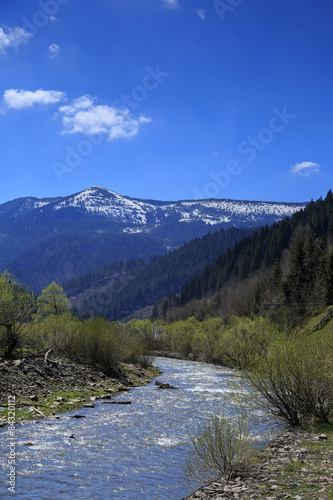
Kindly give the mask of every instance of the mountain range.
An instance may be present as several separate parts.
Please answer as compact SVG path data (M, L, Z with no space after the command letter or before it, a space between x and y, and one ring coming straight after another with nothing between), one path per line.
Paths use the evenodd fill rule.
M44 198L28 197L16 199L0 205L0 269L8 269L22 282L27 284L34 290L38 292L52 281L63 282L78 275L111 263L133 259L146 259L152 256L161 255L176 249L184 243L213 231L223 228L249 228L273 223L293 214L306 206L306 203L261 202L241 200L215 199L172 201L161 201L132 198L98 186L93 186L78 193L66 197Z

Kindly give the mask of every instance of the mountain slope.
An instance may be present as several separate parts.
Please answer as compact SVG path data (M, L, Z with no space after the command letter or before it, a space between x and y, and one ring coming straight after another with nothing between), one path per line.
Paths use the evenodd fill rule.
M80 309L94 315L101 315L112 320L123 319L133 314L136 310L152 305L172 290L172 293L178 293L187 279L202 271L204 266L214 261L218 255L230 248L238 241L252 233L253 229L239 228L227 228L195 239L183 245L179 248L163 256L152 257L145 263L138 261L133 262L128 265L121 263L117 265L110 265L85 275L77 277L64 284L64 288L72 303Z
M183 286L177 302L183 306L196 299L194 308L203 310L203 317L207 312L207 304L199 303L199 299L208 299L210 309L220 316L224 314L239 314L237 302L242 301L242 314L250 314L251 310L263 314L264 309L286 318L300 316L316 308L333 303L333 255L332 251L333 241L333 194L330 190L325 198L308 204L305 209L278 223L264 227L258 232L236 244L234 248L219 256L215 262L205 267L201 273L190 280ZM185 315L194 313L189 306ZM284 308L281 315L280 307ZM221 291L220 295L214 294Z
M52 280L61 282L77 275L121 259L145 258L167 252L196 237L202 236L212 229L216 230L229 227L251 227L272 223L296 212L306 205L298 203L276 203L212 199L169 202L131 198L97 186L93 186L81 192L69 196L52 198L20 198L0 205L0 269L8 268L20 280L26 282L37 292Z

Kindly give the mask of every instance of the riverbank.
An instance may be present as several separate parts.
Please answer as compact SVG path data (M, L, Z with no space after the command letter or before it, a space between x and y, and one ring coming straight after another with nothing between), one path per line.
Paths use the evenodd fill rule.
M8 416L8 396L15 396L16 422L23 420L39 419L45 417L54 417L58 414L80 408L85 405L92 405L96 399L110 399L115 394L127 391L131 387L138 387L150 383L152 379L161 373L159 369L151 366L144 368L139 365L121 363L118 372L112 376L106 376L97 366L78 363L65 359L57 359L46 363L42 357L39 358L35 356L21 360L0 361L0 426L6 425Z
M312 433L296 429L287 430L275 439L264 449L259 453L258 464L248 475L239 475L228 481L220 480L215 481L201 488L186 498L187 500L210 499L218 500L227 499L281 499L288 498L298 500L333 500L333 430L332 426L321 427L317 433Z

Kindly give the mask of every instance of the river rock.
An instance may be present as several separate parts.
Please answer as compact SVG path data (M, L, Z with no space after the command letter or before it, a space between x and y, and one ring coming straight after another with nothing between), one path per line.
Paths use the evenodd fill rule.
M168 383L163 383L159 381L155 381L155 385L156 385L158 389L174 389L178 390L178 388L173 386Z
M131 403L131 401L105 401L100 404L115 404L130 405Z
M293 431L286 431L276 438L258 453L258 462L252 469L240 477L233 480L227 480L225 485L219 480L201 488L186 498L190 500L201 498L200 492L208 493L208 498L213 500L232 499L247 500L252 499L257 500L290 498L296 500L304 499L310 484L313 490L311 498L321 500L330 498L331 488L333 481L333 455L327 450L324 442L319 443L319 435L314 435L299 429L293 429ZM285 469L286 465L293 465L293 476L288 476ZM305 448L303 444L315 446ZM318 464L318 454L321 458Z

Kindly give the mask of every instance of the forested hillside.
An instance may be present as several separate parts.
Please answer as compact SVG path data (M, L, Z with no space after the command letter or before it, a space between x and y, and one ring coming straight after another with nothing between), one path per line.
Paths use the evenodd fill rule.
M251 313L277 315L283 311L285 320L295 319L316 308L333 303L333 255L331 251L333 243L333 196L331 190L324 200L313 201L303 210L270 227L266 226L251 236L237 243L234 247L218 257L214 263L205 267L203 271L185 283L178 298L168 303L169 311L169 320L194 314L204 317L212 315L247 314Z
M113 320L127 318L137 309L147 306L151 306L165 295L170 293L174 294L179 292L186 279L198 273L208 264L214 261L218 255L233 247L236 242L251 234L253 230L247 229L227 228L207 235L201 238L197 238L183 245L178 249L164 256L152 257L144 266L142 261L138 262L132 261L129 265L123 262L116 265L106 266L95 271L73 279L64 284L64 288L75 305L83 312L95 315L100 315ZM81 294L78 301L77 294Z

